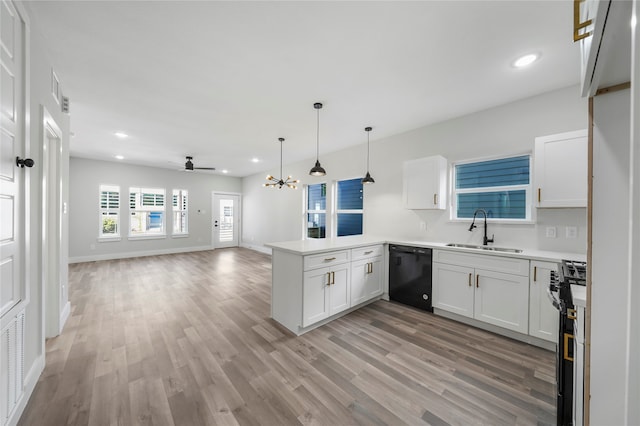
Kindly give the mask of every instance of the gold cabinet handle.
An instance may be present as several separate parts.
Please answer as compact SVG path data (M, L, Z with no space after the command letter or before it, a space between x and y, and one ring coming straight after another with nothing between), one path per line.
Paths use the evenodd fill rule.
M335 284L335 272L331 272L331 283L332 285Z
M574 361L573 357L569 357L569 339L573 339L574 335L568 333L564 333L564 352L563 356L565 360L570 361Z
M479 288L479 275L480 274L476 275L476 288Z
M325 258L324 261L327 262L331 261L336 260L336 257L332 257L330 258Z
M433 201L434 205L437 205L438 203L438 195L436 192L433 197Z
M471 287L472 287L472 273L469 273L468 276L468 286Z
M536 282L537 280L537 266L534 266L533 275L533 281Z
M326 275L327 273L327 284L325 285L330 286L331 284L331 272L327 272Z
M590 31L580 34L579 31L587 26L591 25L592 21L591 19L580 23L580 4L585 0L574 0L574 9L573 32L573 37L574 43L593 34Z
M541 188L538 188L537 194L538 202L539 204L541 201Z
M576 320L577 319L576 310L577 309L567 309L567 318L572 320Z

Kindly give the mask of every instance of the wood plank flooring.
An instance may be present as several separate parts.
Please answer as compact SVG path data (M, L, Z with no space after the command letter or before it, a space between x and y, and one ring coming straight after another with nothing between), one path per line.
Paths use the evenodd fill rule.
M555 423L554 353L394 303L379 301L297 338L270 319L271 257L246 249L237 248L220 250L70 265L69 284L72 312L62 335L47 342L46 367L18 425L101 425L403 425L527 425Z

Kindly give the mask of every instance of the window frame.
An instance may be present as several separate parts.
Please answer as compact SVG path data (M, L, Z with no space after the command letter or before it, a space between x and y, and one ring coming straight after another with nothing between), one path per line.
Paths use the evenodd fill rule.
M172 189L171 211L172 213L172 236L177 237L188 236L189 232L189 223L188 216L189 206L188 208L189 199L188 190L184 189ZM176 214L181 214L184 221L184 230L176 231ZM174 198L177 196L179 200L183 201L177 205L174 204Z
M338 209L338 186L340 182L343 182L363 179L360 177L355 178L338 179L334 181L332 186L333 188L333 205L335 208L332 212L332 224L336 225L331 227L333 231L332 236L338 238L353 236L364 235L365 232L364 227L364 186L361 182L362 205L362 209ZM359 234L354 234L342 236L338 236L339 221L337 216L340 214L359 214L362 218L362 232Z
M101 241L110 241L108 240L116 241L121 239L121 235L122 217L120 212L121 200L121 193L119 185L105 184L100 184L98 192L98 208L99 212L98 217L98 240ZM116 227L116 232L112 234L106 234L103 232L104 228L104 220L105 212L107 216L114 212L117 218ZM102 208L102 200L103 192L112 193L117 193L118 207L109 207L109 203L107 200L107 207Z
M476 194L493 192L525 190L525 218L520 219L514 218L502 218L488 217L487 221L493 223L516 224L531 224L535 223L535 212L533 200L533 156L531 151L504 155L500 155L453 162L450 171L450 204L451 208L450 217L450 221L455 222L471 222L473 218L457 217L457 206L458 194ZM456 169L458 165L462 165L514 158L528 156L529 164L529 184L506 185L456 189Z
M303 205L303 219L302 223L303 227L303 239L309 239L316 240L325 239L329 236L331 236L330 231L330 211L330 198L327 193L330 189L330 185L326 182L317 182L319 183L307 184L304 185ZM316 209L311 210L308 208L309 204L309 187L316 185L325 185L325 209L316 210ZM309 237L308 230L308 214L325 214L325 233L324 237Z
M167 206L166 197L166 188L156 188L137 186L131 186L129 189L129 196L128 200L129 210L129 222L128 239L157 239L166 238L166 210ZM138 212L147 213L160 212L162 221L161 223L160 232L152 232L146 231L133 234L132 231L133 215ZM153 206L144 206L143 198L144 194L152 194L157 195L162 194L163 203L162 206L155 205L155 197ZM131 208L131 194L135 192L135 208Z

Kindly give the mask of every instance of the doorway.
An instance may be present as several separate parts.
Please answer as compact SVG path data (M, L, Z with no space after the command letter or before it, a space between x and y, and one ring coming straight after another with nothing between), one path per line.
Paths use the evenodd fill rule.
M235 247L239 246L240 220L240 194L218 193L214 192L212 199L212 244L214 248L218 248Z
M42 262L43 304L45 312L43 317L45 334L47 338L59 335L70 312L67 284L67 264L64 258L63 237L63 219L66 207L62 200L62 149L61 130L46 109L42 106L42 171L43 175L42 184Z

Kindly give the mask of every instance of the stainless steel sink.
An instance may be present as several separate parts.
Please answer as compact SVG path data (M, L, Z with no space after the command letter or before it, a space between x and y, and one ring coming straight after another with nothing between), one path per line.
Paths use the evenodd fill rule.
M514 253L522 253L523 250L519 249L488 246L468 244L456 243L450 243L445 245L448 247L465 248L482 250L489 251L503 252Z

